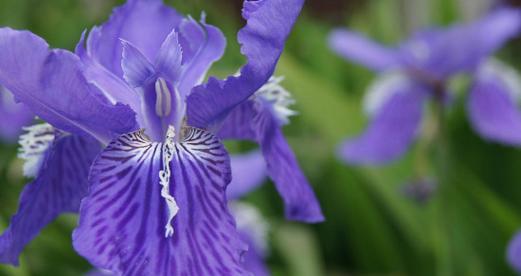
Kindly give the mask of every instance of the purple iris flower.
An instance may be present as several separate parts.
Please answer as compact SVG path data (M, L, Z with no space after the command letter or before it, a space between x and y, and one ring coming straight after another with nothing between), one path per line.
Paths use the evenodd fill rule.
M29 32L0 28L0 80L16 97L52 127L44 125L33 130L35 137L48 136L44 157L35 179L23 192L18 212L13 218L9 227L0 238L0 261L15 264L22 249L43 227L63 211L80 211L79 225L73 235L73 247L96 267L118 274L157 275L248 275L240 258L246 248L228 208L225 191L231 177L229 156L219 139L250 139L260 144L266 163L268 175L273 179L286 205L288 219L316 222L323 219L318 203L281 131L282 122L276 112L285 98L260 89L270 80L287 37L303 5L303 0L275 0L245 1L242 15L248 24L237 34L242 52L249 60L238 75L222 80L210 78L206 84L201 84L208 69L224 53L225 39L216 27L184 17L158 0L129 0L126 4L115 10L109 21L83 37L74 54L64 50L50 50L44 40Z
M24 126L28 126L34 119L34 115L27 107L22 104L16 102L11 92L4 87L0 85L0 141L9 142L16 142L18 138L21 133Z
M476 131L484 138L521 147L521 114L516 107L517 98L511 71L505 65L495 61L487 62L487 58L510 38L519 32L521 24L521 15L518 9L499 9L473 23L454 26L444 30L436 29L421 32L396 47L390 48L376 44L359 34L345 30L335 30L330 37L330 44L333 50L344 57L380 73L380 77L367 93L365 110L371 116L371 122L367 130L359 137L345 141L340 149L340 156L347 162L355 164L382 164L393 160L403 155L417 136L422 119L424 103L430 99L438 100L443 105L449 98L448 84L452 77L460 73L470 73L475 77L468 97L468 108L469 118Z

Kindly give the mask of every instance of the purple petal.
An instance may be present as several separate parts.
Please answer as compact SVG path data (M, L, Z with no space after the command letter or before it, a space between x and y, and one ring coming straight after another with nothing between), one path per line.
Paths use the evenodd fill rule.
M263 184L267 176L267 172L266 163L262 154L260 151L253 151L248 154L232 155L231 158L232 180L227 189L227 195L229 199L237 199L250 192L262 184Z
M179 89L184 98L190 93L192 88L202 82L205 76L207 71L214 62L220 59L224 53L226 42L225 37L219 29L203 22L199 24L194 20L190 18L183 21L179 27L180 37L180 41L182 45L183 53L183 72L180 78Z
M157 72L172 82L179 79L179 75L181 70L181 66L183 54L179 40L178 32L174 29L167 37L163 43L156 58L155 65Z
M119 77L123 77L121 66L122 46L119 39L128 41L137 47L149 60L153 61L157 54L164 40L172 30L180 24L182 17L173 9L164 5L161 0L129 0L126 4L115 9L109 21L100 27L92 30L87 42L87 46L88 50L94 59Z
M474 71L481 62L504 44L509 39L513 38L521 29L521 14L519 10L509 9L500 9L491 13L482 19L470 24L462 25L457 25L446 30L434 30L420 33L404 45L404 57L414 68L428 73L439 79L443 79L453 74L465 71L470 72Z
M502 143L521 146L521 113L518 108L517 102L518 98L513 93L519 93L521 86L511 85L511 81L519 81L518 77L505 70L494 71L488 70L481 70L476 79L469 96L468 105L469 118L475 130L484 138Z
M285 204L285 214L287 219L312 223L319 222L324 220L320 206L311 187L299 166L295 156L284 137L276 119L269 110L263 110L256 115L253 128L256 132L257 140L262 150L268 169L268 174L274 183Z
M256 116L255 101L247 101L233 109L223 122L219 130L218 136L222 139L245 140L256 140L256 134L253 128L252 124L255 114Z
M112 105L93 87L88 85L81 72L81 64L79 58L70 52L62 50L56 50L50 51L45 41L29 32L23 31L17 31L3 27L0 31L0 82L14 94L16 98L28 106L35 114L58 128L71 133L89 134L101 141L109 141L112 136L135 129L134 113L128 107L120 105Z
M12 94L12 93L0 85L0 119L0 140L8 142L16 142L17 138L21 134L23 126L28 126L34 119L35 115L24 105L19 103L16 103Z
M97 141L77 136L56 137L53 144L46 153L45 159L35 180L26 186L20 198L20 204L17 214L12 217L10 225L0 237L0 262L18 265L18 257L24 248L46 225L54 220L59 215L66 212L77 212L79 208L81 199L87 194L87 177L90 165L102 147Z
M342 57L360 64L370 69L377 71L381 71L389 69L395 66L399 65L397 51L393 49L385 47L376 43L357 33L346 30L334 30L329 37L329 44L332 50Z
M399 87L397 91L388 91L393 95L380 109L375 115L365 133L354 139L344 142L340 149L339 153L342 159L346 162L354 164L382 164L393 160L403 155L414 139L421 121L425 96L426 94L422 88L409 84L411 85Z
M83 74L89 83L97 87L104 96L113 104L121 103L129 105L136 114L139 125L143 125L142 120L140 99L138 95L125 81L111 72L109 70L92 58L91 53L85 49L84 44L85 32L84 32L80 41L76 47L75 53L79 56L82 62L82 66Z
M130 42L126 41L122 41L123 46L123 50L121 62L121 66L124 74L123 77L127 83L133 87L140 87L144 85L147 80L155 74L155 71L153 66L145 56L134 46Z
M222 139L254 140L260 145L267 167L268 174L273 181L279 193L284 200L286 217L291 220L297 220L307 222L318 222L323 220L323 216L321 212L319 204L308 182L303 174L293 153L286 141L282 133L278 120L273 114L271 108L254 99L246 102L237 107L225 120L219 134ZM236 188L231 187L233 193Z
M514 268L516 272L521 273L521 232L517 232L510 242L508 248L507 253L507 257L508 261L513 268Z
M160 183L160 171L165 169L162 160L168 159L164 152L169 152L165 144L152 142L140 132L124 135L110 144L93 164L90 177L91 189L88 197L82 202L79 226L73 234L73 242L75 249L97 267L126 275L247 275L240 264L240 257L245 245L240 241L235 228L234 221L228 210L225 192L226 186L230 179L230 171L228 155L224 148L214 136L202 130L187 129L183 141L171 145L172 160L169 164L170 176L169 188L180 209L173 219L173 236L165 238L165 227L169 222L167 205L161 192L165 190Z
M246 100L265 83L272 75L278 60L281 54L287 37L302 8L304 0L262 0L258 1L244 1L243 17L247 20L246 27L239 31L238 40L242 46L241 51L248 59L248 63L242 68L240 76L231 76L224 80L218 80L212 77L206 85L196 87L188 99L187 113L189 125L196 127L205 128L219 125L234 108Z

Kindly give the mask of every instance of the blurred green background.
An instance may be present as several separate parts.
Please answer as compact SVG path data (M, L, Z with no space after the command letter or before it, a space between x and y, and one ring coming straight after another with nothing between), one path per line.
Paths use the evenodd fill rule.
M357 134L365 127L367 120L362 111L361 100L367 87L375 77L370 71L341 59L329 50L326 43L328 32L335 27L350 27L385 43L396 43L420 27L449 24L472 19L487 11L487 1L447 0L357 0L309 0L302 15L297 23L278 66L277 74L286 76L284 85L298 101L294 107L299 113L284 130L321 202L327 221L316 226L285 222L279 197L272 185L265 185L245 199L258 206L271 224L269 265L274 275L314 276L319 275L513 275L505 260L505 249L510 238L521 226L521 150L484 141L471 130L466 117L464 102L466 84L461 85L454 104L444 115L445 144L425 147L421 141L402 159L388 166L372 168L347 166L337 160L334 151L343 138ZM123 2L112 0L0 0L0 25L30 30L45 38L54 47L73 49L83 30L106 20L112 8ZM21 258L21 266L16 268L0 265L0 275L81 275L90 270L90 265L75 253L71 244L71 232L76 222L75 215L65 215L49 226L27 248ZM203 9L208 15L208 22L218 26L225 32L229 43L225 57L216 65L211 73L220 76L235 72L243 62L234 34L243 24L240 15L241 1L223 0L165 1L185 14L190 14L197 18ZM3 144L0 149L0 230L5 229L9 218L15 212L19 193L26 181L21 175L21 161L16 159L16 145ZM437 188L431 199L424 203L414 201L402 192L404 183L430 176L437 181ZM520 41L511 41L497 56L521 70ZM246 149L252 145L229 143L231 151ZM419 173L418 156L425 160L426 165Z

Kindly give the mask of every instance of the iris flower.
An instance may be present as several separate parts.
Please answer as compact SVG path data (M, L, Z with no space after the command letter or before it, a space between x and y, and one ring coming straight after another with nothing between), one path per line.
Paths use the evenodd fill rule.
M97 268L124 275L248 275L240 257L246 249L228 209L225 191L231 178L229 155L219 139L248 139L259 143L266 161L268 173L274 181L286 205L286 218L314 223L323 219L318 203L282 134L280 121L273 111L283 99L267 93L256 93L271 77L288 35L303 5L303 0L275 0L245 1L242 14L247 23L238 33L238 40L248 61L238 75L221 80L211 77L206 83L201 84L209 67L222 56L226 40L216 27L184 17L158 0L129 0L125 5L116 9L108 22L91 30L88 36L83 36L74 53L64 50L50 50L44 40L29 32L0 28L0 82L37 115L53 127L42 126L42 134L35 137L46 136L48 148L36 178L23 192L18 212L13 218L9 227L0 238L0 261L15 264L22 249L43 227L62 212L80 211L79 224L73 234L73 247Z
M333 50L344 58L351 60L379 73L379 77L369 90L365 102L365 110L371 118L370 124L365 133L356 138L347 140L340 148L340 156L347 162L355 164L381 164L394 160L404 154L418 134L423 115L423 106L427 100L436 100L443 105L451 98L448 85L453 77L461 73L473 75L473 81L467 101L469 118L475 130L484 138L511 145L521 146L521 114L517 108L519 87L516 87L517 79L516 74L504 64L494 60L490 61L489 56L519 32L521 24L520 11L515 9L498 9L476 22L453 26L446 29L433 29L417 33L410 39L395 47L386 47L373 42L359 34L346 30L335 30L330 37L330 44Z

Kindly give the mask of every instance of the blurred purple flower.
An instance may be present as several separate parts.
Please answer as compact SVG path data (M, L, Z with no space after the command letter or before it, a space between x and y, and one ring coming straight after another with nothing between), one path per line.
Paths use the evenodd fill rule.
M303 0L276 0L244 1L243 16L248 22L237 36L248 62L237 76L231 76L224 80L212 78L205 84L200 84L209 68L224 52L225 40L221 32L213 26L184 17L158 0L129 0L125 5L116 9L108 22L92 30L87 38L83 35L75 54L64 50L50 50L44 40L27 31L17 31L7 28L0 29L0 80L16 97L50 125L42 125L30 130L25 140L27 156L30 160L34 144L46 146L42 160L32 163L37 167L27 170L37 175L35 179L23 192L18 212L13 218L9 227L0 238L0 262L15 264L22 249L44 226L62 212L77 211L81 200L79 225L72 236L75 249L95 266L119 274L158 275L239 275L248 274L240 260L242 252L246 249L227 206L225 190L230 180L229 156L217 136L228 139L252 139L260 144L267 166L267 170L285 201L287 218L313 222L323 219L318 203L280 130L288 99L274 89L262 89L273 84L272 75L286 39L302 7Z
M34 115L27 107L20 103L16 103L13 96L11 92L4 87L0 85L0 140L10 143L16 142L18 138L21 133L24 126L28 126L34 119Z
M521 273L521 232L517 232L514 236L510 242L508 247L507 254L507 259L510 265L514 268L516 272Z
M345 30L335 30L330 37L330 44L333 50L345 58L361 64L381 74L367 94L365 110L371 117L371 122L365 133L358 137L347 141L340 147L340 156L347 162L355 164L382 164L393 160L403 155L417 136L423 113L423 107L426 100L435 99L444 104L448 99L447 82L458 73L474 73L474 80L468 99L468 113L473 126L480 135L488 139L521 147L521 113L516 109L517 94L519 88L512 85L516 79L507 67L497 61L487 62L487 58L509 39L520 31L521 23L521 11L514 9L500 9L471 24L453 26L445 30L437 29L421 32L417 34L397 47L389 48L379 45L356 33Z

